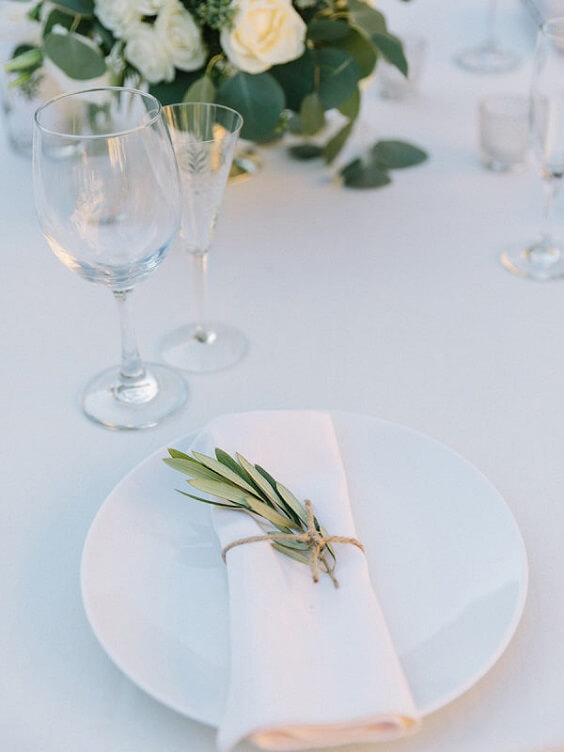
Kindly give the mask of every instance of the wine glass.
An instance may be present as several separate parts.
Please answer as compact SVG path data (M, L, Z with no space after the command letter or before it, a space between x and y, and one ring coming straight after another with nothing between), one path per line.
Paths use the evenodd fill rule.
M154 97L133 89L109 87L71 93L51 99L36 111L34 123L33 168L35 202L41 228L52 250L65 265L87 280L109 287L114 294L120 314L122 345L122 365L104 371L90 382L83 393L82 408L89 418L112 429L136 429L152 426L184 404L187 392L183 379L168 367L154 364L144 365L139 356L131 321L130 294L133 287L153 271L162 261L178 230L180 218L180 187L175 157L159 103Z
M561 243L554 239L552 232L553 207L559 191L561 178L564 174L564 18L550 19L540 27L534 59L531 92L531 127L534 152L540 165L544 191L544 216L539 239L525 247L521 246L509 249L502 254L502 264L513 273L539 280L546 280L564 275L564 249Z
M162 344L162 356L168 363L188 371L205 372L222 369L239 361L246 352L246 338L239 330L228 325L207 320L207 277L208 251L212 240L243 119L239 113L227 107L209 103L182 103L165 106L163 110L177 158L184 198L179 240L184 250L190 254L194 267L194 296L196 304L196 321L167 334Z
M501 46L499 39L499 5L498 0L489 0L487 11L487 35L483 42L476 47L464 49L455 56L455 61L462 67L473 72L484 73L498 73L511 70L519 65L520 59L517 54Z

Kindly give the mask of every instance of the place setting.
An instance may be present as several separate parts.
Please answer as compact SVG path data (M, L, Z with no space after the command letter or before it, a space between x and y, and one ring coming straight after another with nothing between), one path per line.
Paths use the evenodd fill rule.
M369 373L362 373L350 350L335 350L333 383L355 384L354 400L336 389L333 405L272 398L268 383L255 395L252 370L264 356L295 372L322 391L326 375L277 350L281 328L268 331L269 341L255 342L249 328L239 325L240 295L214 273L216 232L226 191L236 191L242 149L275 150L325 178L315 185L335 201L319 221L330 227L338 190L347 194L339 212L359 217L347 202L357 195L367 213L376 212L379 190L399 191L382 204L390 211L414 170L434 155L412 140L407 126L368 145L365 137L372 128L360 106L364 86L375 84L388 109L418 99L423 66L430 77L429 40L421 33L396 37L381 11L362 0L303 2L250 0L199 4L169 0L122 3L70 1L29 7L24 18L39 35L21 38L4 66L6 127L13 126L14 94L34 102L30 145L7 134L9 143L31 168L35 211L46 248L83 281L108 288L116 304L121 361L84 381L77 446L105 447L119 473L81 519L75 583L96 666L111 665L123 686L137 689L163 725L187 721L210 727L216 750L394 749L428 750L437 727L445 734L469 693L477 705L482 687L516 658L524 643L514 641L529 606L529 540L513 501L473 461L425 431L388 417L386 391L374 364L414 345L408 328L385 341L386 326L399 333L403 300L384 322L367 308L373 331L362 347L371 352ZM552 229L564 156L562 91L564 20L550 19L539 24L529 96L503 92L485 95L478 102L479 158L485 173L516 174L535 158L545 195L543 224L537 240L504 253L500 262L511 273L541 281L561 277L561 248ZM144 360L135 331L134 291L175 253L185 261L185 320L178 328L149 327L157 357ZM353 242L342 243L341 286L349 290L351 311L362 294L371 300L402 275L385 241L356 228ZM485 443L496 401L483 398L484 428L472 429L472 417L448 403L455 391L429 381L416 397L403 385L401 367L427 378L421 365L407 360L397 363L399 400L416 402L428 391L427 417L452 409L451 437L476 429ZM455 63L468 73L510 74L523 60L499 41L498 3L484 3L490 35L480 46L461 48ZM344 298L327 301L327 268L317 277L309 260L310 315L340 307ZM296 226L293 260L312 251L315 241ZM345 309L334 342L342 342L356 321ZM277 290L276 272L266 267L256 274L266 288ZM229 311L223 320L208 299L208 285ZM155 305L166 308L169 289L155 281ZM260 198L275 203L288 188L281 173L277 194ZM371 394L379 389L382 410L379 418ZM72 501L92 493L86 480ZM204 384L207 404L193 406ZM268 215L257 220L270 232ZM136 462L124 460L133 446Z

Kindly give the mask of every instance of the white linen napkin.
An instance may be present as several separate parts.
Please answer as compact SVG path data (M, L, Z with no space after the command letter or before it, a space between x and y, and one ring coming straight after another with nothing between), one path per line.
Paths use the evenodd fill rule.
M417 728L417 711L371 584L364 554L353 545L335 543L337 590L325 573L315 585L308 567L274 550L267 541L239 545L227 553L231 657L228 696L218 733L218 748L226 752L246 738L265 750L290 750L392 739ZM254 464L261 465L301 500L311 499L316 516L329 534L362 538L362 531L355 532L345 475L332 419L327 413L272 411L225 416L212 421L198 437L191 449L212 455L217 446L232 455L239 452ZM213 520L222 548L234 540L265 532L260 523L244 512L213 508Z

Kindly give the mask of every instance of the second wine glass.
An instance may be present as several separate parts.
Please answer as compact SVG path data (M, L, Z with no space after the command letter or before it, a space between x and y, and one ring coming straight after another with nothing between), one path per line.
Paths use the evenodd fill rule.
M194 294L197 312L197 320L168 334L162 344L162 356L168 363L188 371L203 372L219 370L238 362L246 352L246 339L240 331L228 325L207 321L207 274L208 254L243 120L240 114L230 108L210 103L182 103L165 106L163 110L175 151L181 178L183 197L182 220L179 241L192 258L194 266Z

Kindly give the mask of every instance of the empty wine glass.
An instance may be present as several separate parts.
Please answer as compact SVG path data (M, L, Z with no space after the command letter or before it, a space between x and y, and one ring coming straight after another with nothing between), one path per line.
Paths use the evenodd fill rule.
M179 168L184 198L179 242L192 258L194 266L194 296L196 304L196 321L172 332L165 337L162 346L163 359L175 366L189 371L202 372L218 370L238 362L246 352L246 338L239 330L225 324L208 321L206 308L208 252L213 236L238 137L243 121L239 113L224 106L207 103L183 103L164 107L163 112L169 128Z
M487 26L487 33L483 42L476 47L464 49L455 56L456 62L462 67L473 72L484 73L497 73L514 69L521 61L517 54L503 47L499 40L499 5L498 0L488 0L487 16L486 20Z
M132 327L129 296L132 288L154 270L163 259L178 230L180 218L180 188L175 157L159 103L154 97L133 89L107 87L58 96L37 109L34 125L33 168L35 201L40 225L51 248L61 262L87 280L107 286L112 290L120 312L122 341L122 365L106 370L91 381L83 393L82 406L87 416L109 428L134 429L152 426L181 406L185 400L187 391L183 379L169 367L153 364L146 367L140 359Z
M502 256L502 262L506 268L517 274L540 280L546 280L564 275L564 249L561 243L555 240L552 233L553 208L564 172L564 18L548 20L540 27L534 59L531 92L531 124L533 148L540 165L544 191L544 216L540 237L526 247L521 246L509 249Z

